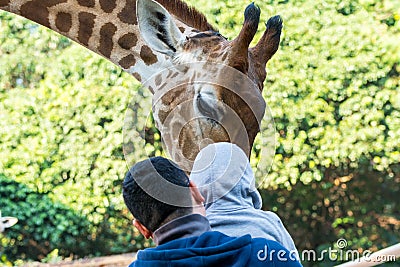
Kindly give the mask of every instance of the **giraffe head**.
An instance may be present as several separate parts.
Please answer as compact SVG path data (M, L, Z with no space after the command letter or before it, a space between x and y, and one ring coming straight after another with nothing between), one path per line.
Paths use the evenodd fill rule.
M167 64L164 70L154 76L149 86L155 93L153 100L153 110L156 123L161 132L164 142L171 157L181 165L191 169L191 163L201 148L209 143L225 141L235 143L241 147L249 156L255 138L260 129L260 123L265 111L265 102L262 97L263 83L266 76L265 66L269 59L275 54L279 45L282 22L279 16L272 17L267 23L265 32L255 47L248 48L258 28L260 12L259 8L252 4L247 7L244 13L244 24L239 34L234 40L229 41L216 31L210 30L201 32L195 29L185 30L179 28L171 14L157 2L150 0L137 0L137 15L139 27L142 37L152 50L165 55Z

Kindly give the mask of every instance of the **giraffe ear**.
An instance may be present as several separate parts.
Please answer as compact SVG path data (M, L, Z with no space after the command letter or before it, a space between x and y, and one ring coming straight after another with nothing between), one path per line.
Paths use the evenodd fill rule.
M147 44L155 51L172 56L183 43L186 39L179 29L176 25L173 19L166 9L158 3L152 0L137 0L137 16L139 28L141 35Z

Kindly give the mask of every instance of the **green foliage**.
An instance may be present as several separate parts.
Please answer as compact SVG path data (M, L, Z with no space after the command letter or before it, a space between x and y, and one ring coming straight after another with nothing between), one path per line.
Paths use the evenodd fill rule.
M89 246L90 240L90 224L84 216L78 214L74 211L64 205L52 201L46 194L36 193L24 185L11 180L0 174L0 205L3 215L13 216L18 218L19 222L5 232L4 236L0 236L1 247L0 252L1 258L4 253L8 260L42 258L55 248L59 249L61 255L67 256L71 253L82 256L90 254Z
M400 21L400 4L393 0L378 1L374 0L282 1L257 1L262 11L262 22L279 13L284 21L281 46L278 52L268 64L264 95L275 119L277 147L274 163L269 173L267 169L259 168L256 172L258 179L266 181L263 191L265 208L276 211L282 218L300 250L331 247L339 237L346 238L352 248L377 249L399 242L400 214L396 208L400 177ZM24 20L5 13L0 14L0 172L19 183L82 216L90 223L89 229L92 245L88 245L90 254L95 255L128 251L150 245L129 224L130 217L122 204L120 183L127 168L122 154L122 143L130 143L129 162L162 153L158 134L149 120L145 124L150 109L149 92L142 89L134 79L101 58L85 50L68 40ZM189 0L192 4L205 13L224 35L233 40L240 30L245 4L241 1ZM133 134L122 140L122 127L128 102L135 114L126 123L130 129L138 124L147 135ZM254 44L266 28L261 23ZM144 150L145 138L148 143ZM259 140L263 144L269 140Z
M65 48L69 47L73 43L68 39L52 33L51 35L47 30L24 19L15 17L2 12L0 22L1 29L0 34L1 45L0 52L1 61L0 76L0 92L18 87L29 88L35 88L45 75L50 71L48 67L51 60L60 56Z

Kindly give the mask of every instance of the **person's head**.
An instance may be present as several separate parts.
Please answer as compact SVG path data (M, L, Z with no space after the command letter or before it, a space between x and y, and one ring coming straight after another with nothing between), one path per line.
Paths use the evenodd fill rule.
M195 182L200 193L204 196L206 209L213 205L213 210L225 211L231 209L231 206L225 202L235 203L239 199L242 206L248 204L257 209L261 209L262 204L262 200L260 195L256 188L255 181L255 177L248 158L244 151L238 146L234 144L225 142L220 142L207 145L196 157L190 176L190 180Z
M186 174L174 164L162 157L155 157L136 163L127 173L123 185L123 195L124 201L129 210L135 218L134 224L143 235L147 238L151 237L153 232L169 221L190 214L194 212L205 213L202 203L204 199L198 191L194 183L190 182ZM195 212L192 208L195 207Z

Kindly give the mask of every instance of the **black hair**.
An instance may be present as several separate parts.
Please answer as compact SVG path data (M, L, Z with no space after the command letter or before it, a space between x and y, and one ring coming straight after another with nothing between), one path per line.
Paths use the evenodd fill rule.
M185 172L167 159L160 157L153 157L135 164L126 174L123 184L123 195L124 201L129 210L137 220L149 230L153 232L168 221L192 213L191 194L189 187L189 179Z

